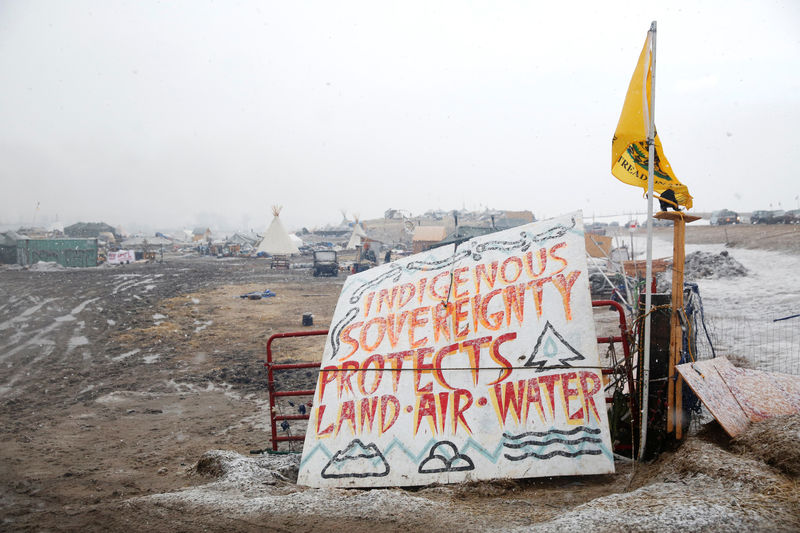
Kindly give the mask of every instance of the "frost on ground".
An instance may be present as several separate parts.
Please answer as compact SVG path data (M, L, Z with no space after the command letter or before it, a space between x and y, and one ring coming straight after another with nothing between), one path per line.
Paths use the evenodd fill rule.
M746 491L733 491L727 486L715 480L700 475L678 484L657 482L631 492L596 499L546 523L510 531L556 532L573 531L740 531L748 529L779 531L792 531L795 527L784 527L774 516L740 502L739 498L748 496Z
M292 516L305 520L306 527L326 529L337 523L362 520L383 526L402 523L408 530L427 529L474 531L658 531L795 531L800 529L800 497L796 488L797 479L765 463L757 454L727 450L720 429L714 425L689 438L681 447L649 465L637 465L634 470L620 468L618 492L585 499L586 503L570 505L570 498L588 488L582 481L566 483L570 488L555 499L535 489L529 480L501 480L494 483L500 487L493 495L487 483L437 486L416 491L399 489L348 490L340 489L312 489L295 484L300 458L297 454L248 457L233 452L217 450L205 453L192 469L192 475L213 478L212 482L175 492L128 500L130 505L178 508L187 512L222 513L269 525L269 518ZM778 439L797 448L800 439L795 422L769 426Z
M413 495L409 492L397 489L382 489L378 490L310 489L295 484L300 462L300 454L244 456L232 451L214 450L204 454L192 470L193 475L215 478L212 482L173 493L159 494L131 500L133 504L155 504L173 508L177 505L208 510L217 510L238 516L264 515L277 516L319 516L327 519L377 517L381 520L393 517L427 516L432 519L437 513L447 510L448 506Z

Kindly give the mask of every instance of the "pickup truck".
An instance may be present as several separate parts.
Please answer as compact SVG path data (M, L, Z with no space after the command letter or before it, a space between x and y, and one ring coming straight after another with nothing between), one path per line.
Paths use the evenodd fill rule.
M777 224L785 222L785 211L781 210L759 210L753 212L750 219L752 224Z
M737 213L727 209L712 212L710 223L712 225L719 225L736 224L740 222L740 219Z

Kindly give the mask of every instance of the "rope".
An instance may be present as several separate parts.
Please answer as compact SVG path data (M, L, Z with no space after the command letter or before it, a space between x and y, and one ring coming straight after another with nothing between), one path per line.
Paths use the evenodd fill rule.
M555 365L540 369L536 366L507 366L485 367L432 367L420 368L416 367L388 368L383 367L355 368L330 368L326 369L320 368L316 372L342 372L349 371L353 372L372 371L389 371L393 372L416 371L425 372L445 370L463 371L468 370L484 370L488 371L503 370L530 369L545 371L545 370L566 369L604 369L609 368L604 366L574 365L565 365Z
M690 307L690 314L695 306L693 300L695 296L699 303L698 307L704 332L712 352L712 357L716 358L715 349L708 331L704 316L704 308L697 283L685 282L683 287L689 287L690 291L690 298L691 308L688 303L686 307Z
M682 336L682 348L685 347L684 351L691 363L696 363L696 355L692 347L696 329L696 312L699 311L701 318L701 322L705 330L708 341L713 353L714 349L704 321L702 301L699 294L699 289L696 283L684 283L684 292L688 287L688 295L683 309L679 310L683 317L683 321L686 325L686 330ZM701 402L694 392L688 387L683 387L682 394L682 400L684 408L695 413L700 413L701 409ZM688 362L683 352L680 361L682 364ZM695 296L697 300L695 304Z
M679 313L683 315L684 320L683 321L686 325L688 332L682 336L682 344L685 343L686 347L686 351L690 358L692 363L696 362L695 358L692 352L691 346L692 330L692 326L691 322L686 313L685 307L684 309L679 310ZM681 362L683 362L683 357L681 357Z

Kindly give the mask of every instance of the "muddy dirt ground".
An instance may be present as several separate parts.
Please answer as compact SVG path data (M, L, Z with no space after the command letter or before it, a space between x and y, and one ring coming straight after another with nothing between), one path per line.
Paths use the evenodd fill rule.
M70 519L89 506L192 484L185 472L206 450L222 448L246 452L267 447L265 345L270 334L301 329L302 313L310 312L323 329L330 320L342 278L312 278L307 270L269 270L261 260L174 258L164 263L74 270L42 271L3 270L0 286L1 389L0 412L2 424L0 477L3 481L3 520L15 528L45 528L84 524L85 518ZM311 341L275 347L281 359L312 359L321 352L321 336ZM270 288L277 296L256 300L239 298L243 294ZM311 373L301 372L296 379L307 385L314 383Z
M796 474L777 469L739 449L734 452L726 438L712 427L691 438L678 454L666 454L655 463L639 466L621 460L614 475L458 485L415 490L317 491L295 485L292 458L250 454L269 447L268 400L264 365L266 340L276 332L327 328L344 278L313 278L308 269L270 270L262 260L169 256L164 263L63 270L0 270L0 521L0 530L177 531L427 531L530 530L533 526L555 531L570 527L592 530L766 530L800 530L800 509ZM282 361L319 360L324 337L276 342L276 358ZM237 478L224 460L215 468L198 468L198 462L210 450L234 451L256 477ZM282 378L280 387L313 389L316 373L300 369ZM783 248L796 252L800 238L792 227L776 227L769 242L787 241ZM277 295L259 300L242 299L241 294L269 289ZM314 327L302 327L302 314L313 313ZM281 403L287 413L303 410L300 403ZM748 242L766 242L764 238L752 236ZM289 431L303 432L296 424Z

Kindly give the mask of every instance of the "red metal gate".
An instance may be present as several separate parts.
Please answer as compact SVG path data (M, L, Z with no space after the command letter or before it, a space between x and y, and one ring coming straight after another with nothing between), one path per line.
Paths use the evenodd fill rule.
M620 333L619 335L607 337L597 337L598 344L611 344L618 343L622 345L624 358L625 374L628 386L628 391L629 407L631 411L633 427L638 429L638 396L635 390L635 382L633 378L633 364L630 346L630 337L631 333L628 327L623 306L618 302L611 300L597 300L592 302L592 307L599 307L608 306L613 308L618 312ZM602 372L605 375L613 374L614 369L608 368L604 368ZM610 398L605 398L609 402Z
M276 413L276 398L281 397L304 396L313 396L316 390L297 390L275 391L274 371L278 370L284 370L310 368L320 368L321 362L278 364L274 363L272 357L272 344L276 339L285 338L327 335L329 330L314 330L308 331L281 333L273 335L268 339L266 347L267 361L265 365L267 369L270 412L272 451L278 451L278 441L303 441L305 436L295 435L277 436L277 420L298 420L309 419L310 414L286 415Z
M272 335L267 341L266 350L267 361L264 365L267 369L270 412L271 438L272 450L278 451L278 442L295 441L303 441L306 437L302 435L291 435L277 436L277 421L306 420L310 419L310 414L284 415L277 412L277 397L310 396L315 395L315 390L297 390L275 391L274 371L314 368L318 369L322 364L318 362L278 364L273 361L272 345L275 339L327 335L329 330L313 330L309 331L289 332ZM633 368L629 340L629 334L624 309L620 303L610 300L600 300L591 302L593 307L611 307L618 311L620 335L607 337L598 337L596 341L600 344L621 343L623 350L625 371L629 390L629 404L633 417L634 427L638 427L637 396L633 388ZM603 368L602 373L607 376L615 371L611 368Z

